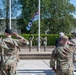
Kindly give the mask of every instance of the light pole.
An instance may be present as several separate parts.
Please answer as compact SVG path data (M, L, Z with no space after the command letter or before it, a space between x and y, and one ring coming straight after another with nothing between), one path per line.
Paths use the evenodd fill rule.
M11 30L11 0L9 0L9 11L10 15L9 20L9 27Z
M40 0L39 1L39 18L38 29L38 50L40 53Z

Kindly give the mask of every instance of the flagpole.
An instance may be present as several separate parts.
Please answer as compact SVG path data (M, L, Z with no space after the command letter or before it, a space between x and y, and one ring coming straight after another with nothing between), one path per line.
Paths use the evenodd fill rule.
M40 0L39 1L39 18L38 29L38 50L40 53Z
M9 11L10 15L9 20L9 27L11 30L11 0L9 0Z

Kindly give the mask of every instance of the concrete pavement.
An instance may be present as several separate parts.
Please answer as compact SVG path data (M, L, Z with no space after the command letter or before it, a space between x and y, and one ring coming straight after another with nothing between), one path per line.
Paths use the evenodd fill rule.
M17 68L17 75L56 75L54 73L51 69L49 65L49 60L39 60L35 59L37 60L20 60L20 61Z
M20 59L50 59L51 53L54 48L55 47L49 46L47 46L47 50L45 52L43 46L40 47L40 51L37 51L37 47L35 46L34 45L29 53L29 47L27 46L23 46L25 47L22 47L20 52L19 53Z
M45 53L43 47L40 48L40 52L37 51L37 48L35 47L32 48L31 52L29 52L29 48L26 45L25 47L22 47L21 52L19 52L20 56L23 55L22 57L24 57L24 58L26 57L27 59L20 60L20 62L18 63L18 66L17 66L17 75L55 75L54 72L51 70L51 68L49 67L49 59L29 59L30 54L32 57L36 57L36 58L40 56L40 58L41 58L41 55L45 58L44 55L47 57L47 54L51 55L51 52L54 48L52 48L51 46L47 47L47 51ZM36 55L38 55L36 56ZM26 56L24 57L24 56Z
M20 60L19 64L18 62L17 71L17 75L55 75L55 74L50 67L49 63L50 61L50 59L34 59L30 58L32 59L26 59ZM40 54L49 54L47 53L51 54L51 53L54 48L49 47L49 49L48 47L46 52L45 53L42 47L40 52L37 52L36 48L33 48L31 52L29 52L29 49L25 47L25 48L22 49L20 53L20 54L24 55L27 54L31 54L32 55L37 54L35 55ZM76 63L74 63L75 65L76 68ZM74 74L75 75L76 75L75 71ZM26 57L28 55L24 56ZM38 56L39 56L40 55L38 55ZM33 57L34 57L34 56L33 55ZM27 57L27 58L28 58L29 57ZM44 58L45 58L45 57L44 56Z
M46 60L42 59L39 60L37 59L33 60L20 60L20 62L18 64L17 71L17 75L55 75L55 74L52 70L49 65L49 61L51 60L48 60L44 59ZM75 71L74 74L75 75L76 75ZM76 67L76 62L75 65Z

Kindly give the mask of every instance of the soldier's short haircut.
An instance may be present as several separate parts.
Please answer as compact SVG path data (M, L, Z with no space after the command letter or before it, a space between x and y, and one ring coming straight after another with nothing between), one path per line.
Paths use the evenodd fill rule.
M11 35L12 34L12 30L8 28L4 30L6 31L5 32Z

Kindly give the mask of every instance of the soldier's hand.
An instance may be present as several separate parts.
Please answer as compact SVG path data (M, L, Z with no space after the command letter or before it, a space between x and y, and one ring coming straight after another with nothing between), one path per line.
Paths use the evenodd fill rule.
M12 32L12 35L16 37L20 36L15 32Z
M25 43L28 45L29 45L29 42L25 39L20 39L20 42Z

